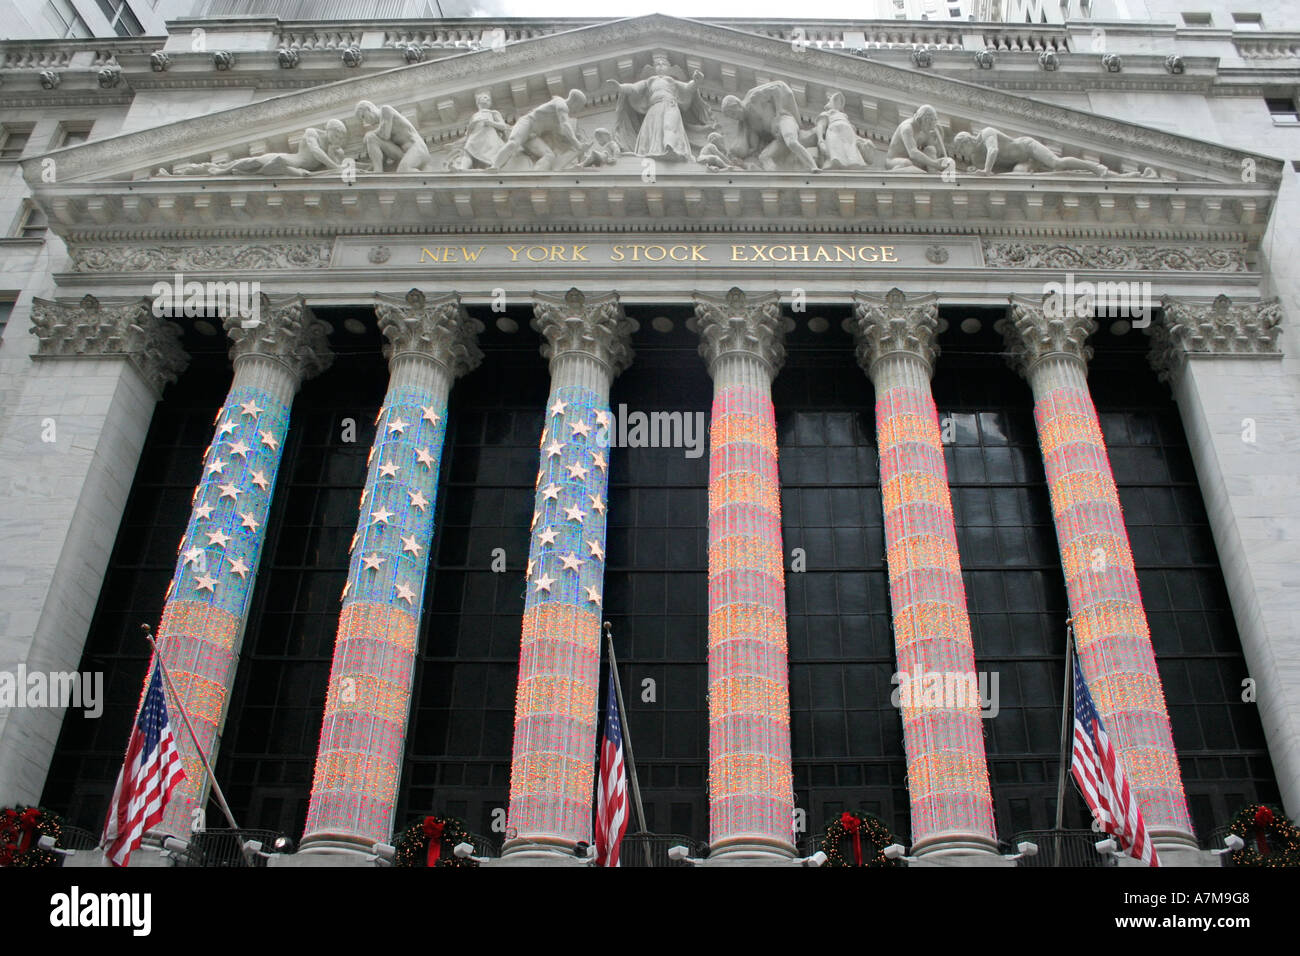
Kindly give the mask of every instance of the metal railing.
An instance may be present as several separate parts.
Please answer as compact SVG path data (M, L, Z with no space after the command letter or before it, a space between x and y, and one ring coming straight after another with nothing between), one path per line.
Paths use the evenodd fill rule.
M676 834L663 834L647 832L625 834L620 848L619 861L621 867L649 868L683 867L692 865L683 861L670 860L667 853L671 847L680 845L688 847L690 856L699 857L705 845L687 836Z
M282 834L274 830L252 829L231 830L222 828L202 830L191 835L185 865L196 867L266 867L266 858L255 854L246 859L242 846L248 841L256 841L262 843L264 850L269 850Z
M83 852L95 850L99 844L99 837L90 831L83 828L67 825L63 825L56 846L63 849Z
M1003 852L1015 852L1016 845L1022 842L1032 842L1038 846L1038 854L1020 859L1016 865L1023 867L1101 868L1116 865L1113 859L1101 855L1095 848L1096 843L1106 837L1089 830L1036 830L1022 832L1011 839L1010 847Z

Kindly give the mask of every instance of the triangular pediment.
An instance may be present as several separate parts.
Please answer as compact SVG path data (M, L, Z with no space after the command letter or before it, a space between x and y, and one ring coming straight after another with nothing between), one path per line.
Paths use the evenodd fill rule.
M1201 193L1216 193L1206 206L1217 217L1225 207L1241 226L1265 220L1282 171L1277 160L919 70L901 68L840 51L816 49L708 23L655 15L601 24L345 80L62 150L57 152L58 185L46 184L39 158L26 162L24 172L42 201L55 203L55 223L104 222L116 213L79 197L76 187L121 182L139 191L128 208L138 218L148 193L198 181L217 193L256 181L290 179L292 161L258 164L255 157L299 152L304 131L343 122L339 154L356 160L359 189L406 188L416 178L436 194L421 207L426 214L440 207L448 190L457 196L446 208L463 218L502 207L501 199L471 196L518 184L600 186L644 183L665 190L685 188L683 202L724 178L742 185L758 178L807 178L815 190L935 189L935 193L1046 190L1057 179L1075 190L1157 191L1184 185L1195 212ZM748 161L715 169L669 156L658 160L649 175L632 137L646 105L618 85L641 81L658 49L666 52L679 79L698 72L698 110L682 101L692 159L697 158L711 129L702 121L763 126L762 106L735 120L734 99L747 103L750 92L774 83L787 87L803 140L825 168L817 178L789 151L759 157L773 133L762 129ZM891 140L900 124L925 104L933 107L950 153L956 136L994 128L1012 141L1030 137L1056 155L1151 179L1097 177L1085 169L1017 171L1005 161L989 176L968 175L964 161L953 177L911 168L889 169ZM624 155L586 156L549 136L556 158L539 163L523 149L502 169L476 169L464 156L480 93L486 91L506 127L569 90L581 90L587 102L571 111L580 139L588 144L610 130ZM417 129L429 152L413 173L371 173L356 105L362 100L393 109ZM840 131L860 143L861 168L828 162L814 130L832 93L842 94ZM919 215L942 209L955 218L1002 210L1000 203L947 197L907 207ZM319 165L297 188L339 183L340 173ZM794 200L805 214L845 208L843 199ZM1114 200L1101 200L1092 214L1099 222L1114 214ZM1233 213L1233 195L1244 185L1250 194ZM1130 217L1136 221L1149 206L1134 200ZM202 207L206 215L225 215L208 200ZM644 199L650 215L664 194ZM1249 164L1253 176L1246 184L1240 171ZM231 218L250 211L241 201ZM504 131L483 136L490 146ZM1041 215L1036 199L1024 207ZM723 107L733 97L731 119ZM1175 203L1169 215L1185 215Z

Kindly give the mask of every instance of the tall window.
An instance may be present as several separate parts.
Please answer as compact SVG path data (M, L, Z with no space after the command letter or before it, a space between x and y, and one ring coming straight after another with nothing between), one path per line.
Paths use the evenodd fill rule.
M6 123L0 126L0 160L16 160L20 158L27 146L34 129L34 124L28 123Z
M15 238L32 239L43 239L48 231L48 221L44 212L31 200L24 200L20 210L13 234Z
M89 140L94 121L77 121L60 123L49 148L52 150L77 145Z
M44 10L45 19L57 38L84 38L92 36L92 33L73 5L69 0L47 0Z
M141 36L144 32L144 28L129 6L127 0L98 0L98 4L103 14L116 34L120 36Z

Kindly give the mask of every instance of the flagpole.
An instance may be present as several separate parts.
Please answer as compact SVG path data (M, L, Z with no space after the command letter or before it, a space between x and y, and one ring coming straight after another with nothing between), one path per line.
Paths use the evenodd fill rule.
M1070 748L1069 744L1073 722L1073 683L1074 649L1072 619L1067 617L1066 624L1067 641L1063 690L1063 708L1060 741L1060 770L1058 780L1055 827L1055 865L1060 867L1061 843L1061 832L1063 828L1064 807Z
M212 781L213 793L217 802L232 830L238 831L239 829L210 764L194 732L188 716L175 690L148 623L140 625L146 639L154 651L154 655L175 708L180 714L183 723L190 736L198 756L207 775Z
M632 789L634 803L640 832L647 832L642 801L630 737L630 729L627 723L621 685L618 674L612 636L612 627L609 621L604 621L604 628L607 641L610 675L614 685L623 741ZM643 842L647 867L652 867L651 849L648 842Z

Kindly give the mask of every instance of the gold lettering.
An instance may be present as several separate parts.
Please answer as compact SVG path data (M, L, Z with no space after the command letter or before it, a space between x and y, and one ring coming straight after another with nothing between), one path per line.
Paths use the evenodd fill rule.
M438 260L437 256L426 248L422 247L419 261L420 265L426 261L426 257L431 261L437 262Z
M566 261L565 247L558 245L552 245L549 250L549 261Z
M480 245L477 250L471 252L467 247L461 247L461 252L463 261L470 262L475 262L483 252L485 247Z
M703 255L704 245L691 245L692 255L691 261L709 261L707 256Z
M549 250L545 247L533 246L528 248L526 255L529 261L536 262L541 262L546 261L549 257Z
M767 245L755 245L751 244L750 247L754 254L754 259L751 261L770 261L766 255Z
M512 262L517 261L518 255L522 252L525 247L515 247L507 244L507 248L511 255Z
M856 253L853 247L848 247L836 245L834 247L836 254L836 263L840 262L847 258L849 262L856 261Z
M623 246L617 244L612 247L610 259L611 257L611 261L618 262L624 261Z
M683 245L674 245L668 250L670 258L675 261L686 261L686 253L687 247Z
M647 261L662 261L667 255L667 251L663 245L652 245L646 247L646 257ZM653 255L656 251L658 255Z
M799 246L790 246L790 261L809 261L808 247L804 245Z
M585 256L584 252L588 248L586 244L572 247L572 261L578 261L589 262L590 260Z
M860 246L858 249L858 261L863 262L879 262L879 254L876 246ZM870 253L868 256L868 249Z
M819 245L812 261L832 261L824 246Z
M881 246L882 256L881 262L897 262L900 260L893 255L894 246Z
M789 261L790 246L781 246L773 246L769 254L771 261L778 262L782 262ZM778 258L776 254L779 249L786 254L779 258Z
M745 246L733 244L731 247L732 251L731 261L749 261L744 253Z

